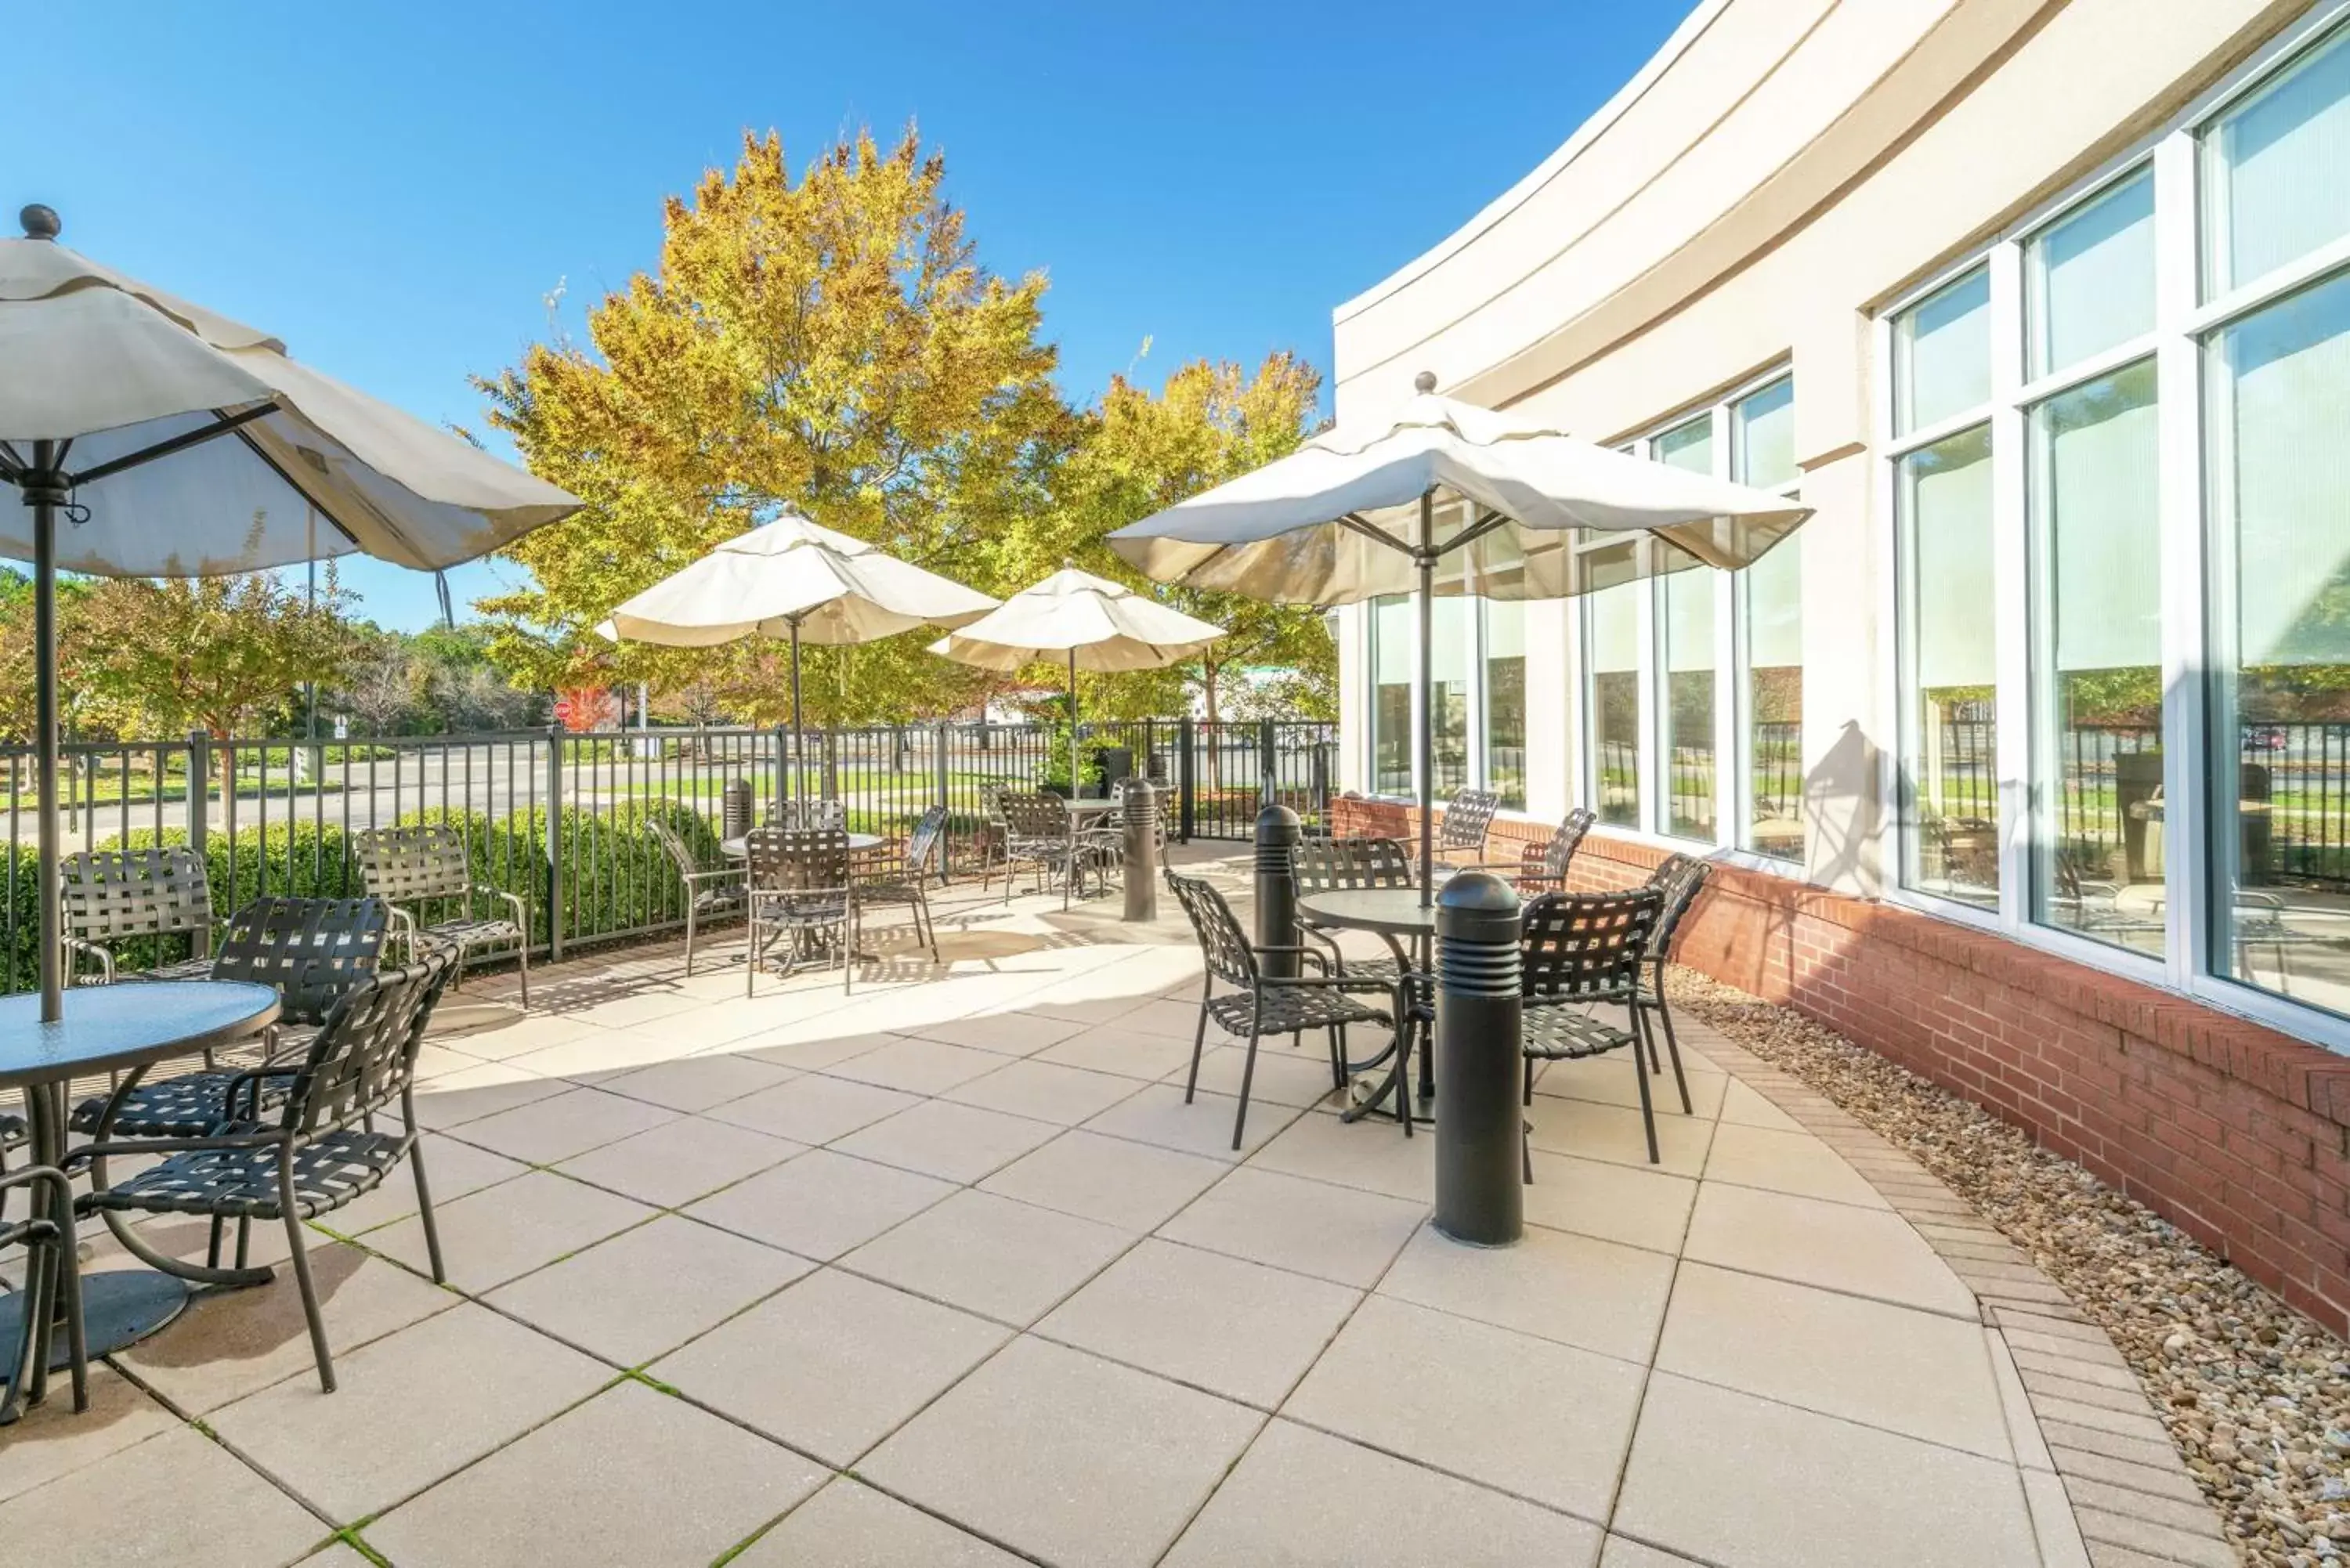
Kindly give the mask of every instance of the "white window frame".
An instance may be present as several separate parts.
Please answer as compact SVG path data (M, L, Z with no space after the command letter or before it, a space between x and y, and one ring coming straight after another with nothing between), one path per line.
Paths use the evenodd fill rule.
M1363 745L1359 755L1365 796L1380 801L1416 805L1420 793L1420 753L1415 739L1408 743L1409 792L1402 796L1379 792L1378 759L1378 600L1390 596L1382 595L1363 601L1364 696L1361 705ZM1477 596L1456 596L1457 601L1465 604L1471 644L1466 680L1467 787L1492 788L1488 753L1486 675L1490 645L1484 609L1489 601ZM1419 616L1412 593L1401 596L1409 610L1410 716L1414 738L1428 721L1426 683L1419 679L1422 669Z
M2218 974L2208 961L2213 871L2207 859L2211 758L2206 709L2211 587L2223 562L2209 537L2206 508L2204 343L2213 332L2350 266L2350 235L2205 302L2199 300L2199 131L2320 36L2350 22L2350 0L2328 0L2284 28L2164 126L2017 222L1990 244L1956 258L1879 308L1872 325L1874 495L1880 560L1878 609L1889 678L1879 682L1878 732L1894 740L1880 752L1880 857L1887 901L1985 929L2084 964L2213 1003L2341 1052L2350 1052L2350 1018ZM2160 957L2094 940L2030 918L2034 825L2046 805L2032 797L2031 570L2028 507L2028 410L2047 399L2147 358L2156 365L2159 441L2158 522L2161 569L2166 906L2170 917ZM1903 691L1899 676L1900 532L1896 496L1902 457L1989 420L1992 438L2000 899L1996 912L1904 886L1902 875L1912 822L1901 746ZM2037 379L2026 379L2024 241L2148 168L2154 180L2156 316L2153 330ZM1893 335L1898 316L1978 265L1989 268L1993 390L1989 401L1898 436L1893 431Z

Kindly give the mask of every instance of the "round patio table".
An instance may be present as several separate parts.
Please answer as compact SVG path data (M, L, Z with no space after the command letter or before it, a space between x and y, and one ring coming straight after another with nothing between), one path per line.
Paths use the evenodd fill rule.
M1430 971L1430 946L1435 933L1437 909L1432 898L1423 904L1421 891L1417 887L1331 890L1300 896L1297 906L1300 916L1320 927L1365 930L1387 939L1408 972L1425 978ZM1389 1094L1401 1092L1399 1059L1374 1093L1342 1115L1345 1121L1357 1120L1384 1102ZM1423 1102L1434 1098L1430 1043L1424 1042L1419 1054L1419 1094ZM1399 1034L1408 1023L1397 1020ZM1401 944L1411 944L1408 958Z
M63 994L64 1016L57 1023L41 1023L37 992L0 997L0 1090L22 1089L26 1106L32 1164L57 1167L66 1155L68 1126L67 1089L73 1078L123 1072L127 1089L156 1062L246 1041L276 1020L280 996L272 986L229 981L133 981L69 989ZM81 1291L88 1354L94 1358L151 1335L178 1314L190 1294L187 1282L164 1272L106 1271L83 1276ZM23 1345L22 1296L0 1297L0 1347ZM56 1368L52 1324L37 1325L37 1351ZM0 1383L7 1380L9 1368L0 1367Z

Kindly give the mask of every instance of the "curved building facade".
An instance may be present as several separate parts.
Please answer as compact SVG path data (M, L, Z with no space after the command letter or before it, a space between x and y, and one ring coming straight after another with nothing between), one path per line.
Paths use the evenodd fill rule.
M2342 1327L2350 1320L2350 0L1704 0L1659 53L1561 149L1438 246L1334 313L1338 410L1375 414L1430 369L1451 396L1539 414L1580 436L1794 494L1818 510L1800 532L1744 573L1678 572L1568 602L1440 605L1436 637L1437 796L1468 784L1499 789L1530 837L1577 804L1603 819L1586 878L1621 881L1675 849L1721 862L1690 955L1724 978L1791 1002L2023 1123ZM1362 823L1399 820L1413 791L1414 618L1400 601L1340 612L1346 774Z

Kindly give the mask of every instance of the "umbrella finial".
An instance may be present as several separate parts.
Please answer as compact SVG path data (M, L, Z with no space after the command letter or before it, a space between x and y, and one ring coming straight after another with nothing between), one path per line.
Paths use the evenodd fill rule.
M31 239L55 241L61 230L61 223L56 210L45 204L31 202L21 209L19 218L25 235Z
M1414 381L1415 392L1422 394L1431 394L1437 389L1438 379L1434 372L1423 369L1416 375Z

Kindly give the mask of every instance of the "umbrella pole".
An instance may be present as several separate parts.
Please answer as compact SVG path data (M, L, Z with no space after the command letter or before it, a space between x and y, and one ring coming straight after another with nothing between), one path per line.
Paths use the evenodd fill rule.
M1068 652L1067 679L1068 701L1067 705L1070 726L1070 758L1071 763L1070 799L1076 799L1081 794L1078 763L1077 702L1076 650L1073 646Z
M1420 902L1423 909L1431 904L1433 837L1432 820L1434 700L1432 628L1432 585L1436 555L1433 537L1433 491L1422 493L1419 505L1419 546L1415 554L1419 576L1417 601L1421 694L1418 766L1419 818Z
M57 441L35 441L32 465L20 483L34 510L36 657L36 722L38 739L36 789L39 919L37 969L44 1023L62 1019L62 944L57 794L60 761L57 710L55 535L57 505L65 499Z
M800 622L796 616L790 619L790 645L792 717L792 753L785 773L785 801L786 810L785 820L789 822L788 806L796 793L796 774L799 765L802 748L802 690Z

